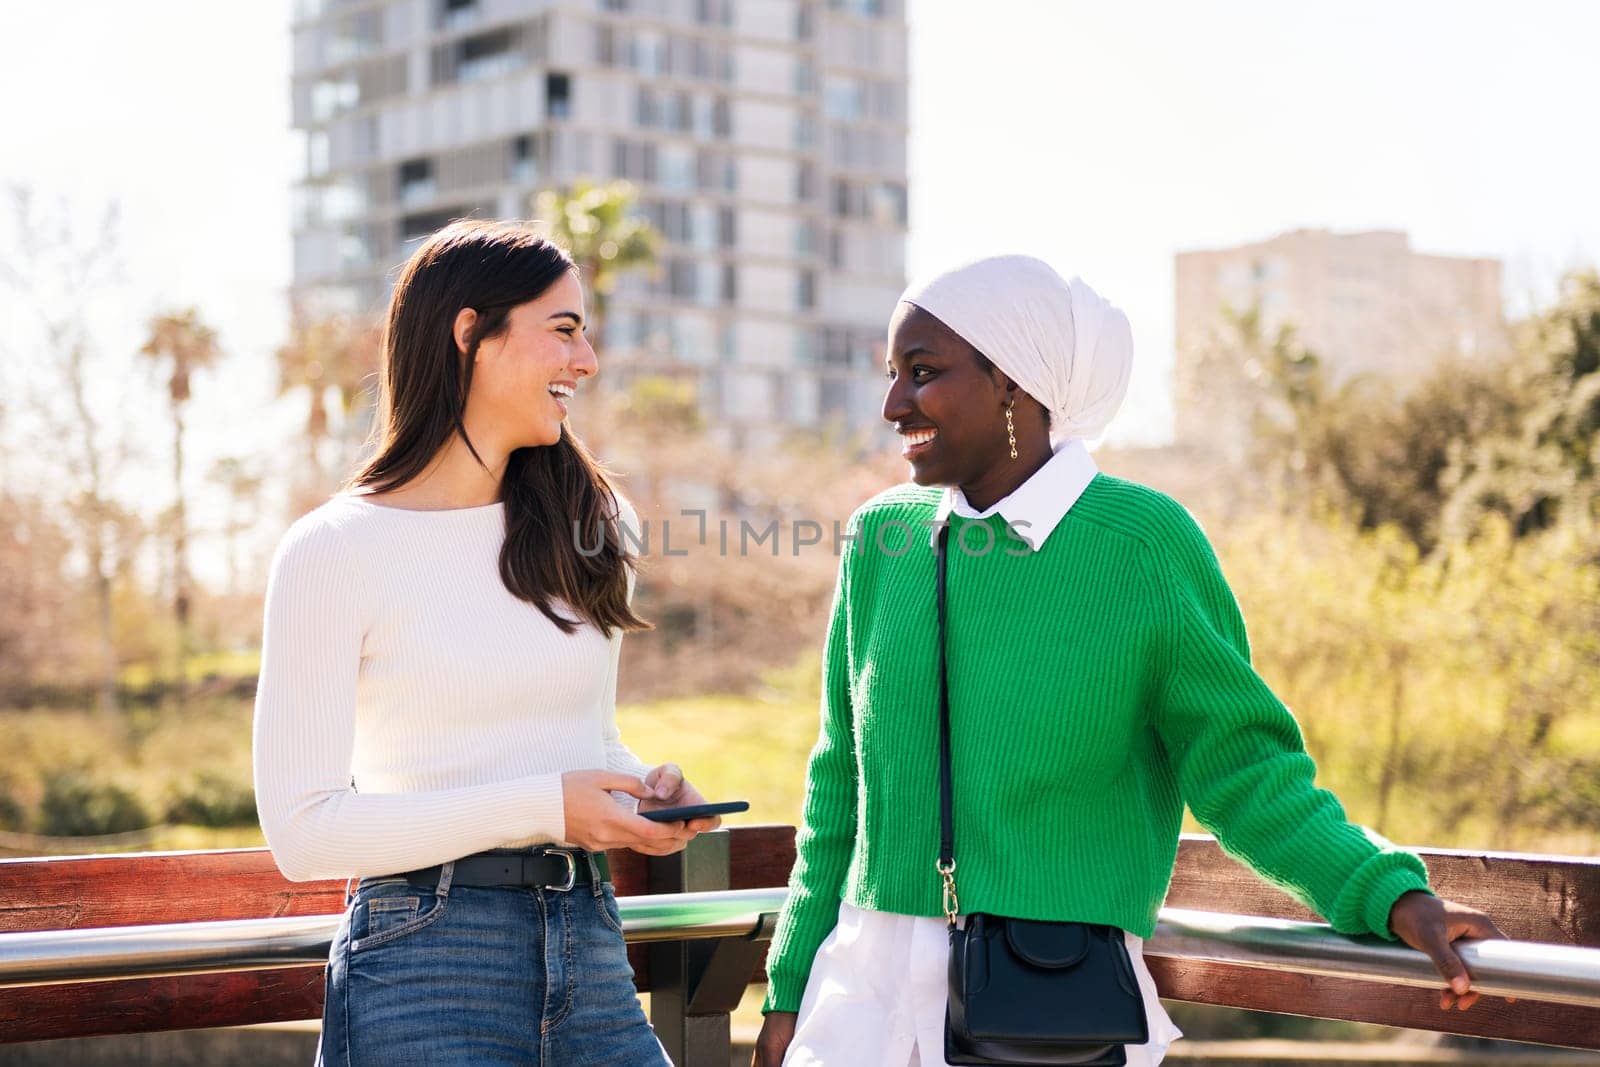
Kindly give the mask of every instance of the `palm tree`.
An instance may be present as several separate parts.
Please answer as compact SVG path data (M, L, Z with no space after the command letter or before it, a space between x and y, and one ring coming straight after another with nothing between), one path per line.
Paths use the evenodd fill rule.
M190 594L187 561L187 523L183 482L184 462L184 409L191 396L191 380L194 373L212 367L221 357L216 332L201 320L197 310L192 308L157 315L150 321L148 338L140 352L166 370L169 402L174 427L173 450L173 468L175 492L172 533L173 541L174 611L179 640L179 664L177 691L180 701L185 691L189 636Z
M647 220L632 212L637 198L633 186L623 180L600 184L580 180L569 188L544 190L535 197L534 212L550 239L567 250L577 264L586 290L591 343L598 349L602 347L607 300L619 276L626 272L654 267L661 237Z
M373 380L379 364L379 329L373 322L345 316L312 316L297 308L292 317L290 340L277 351L279 370L278 396L306 389L308 407L304 433L312 490L322 492L324 477L322 447L329 434L328 389L337 389L343 442L348 449L357 411L370 405L373 394Z

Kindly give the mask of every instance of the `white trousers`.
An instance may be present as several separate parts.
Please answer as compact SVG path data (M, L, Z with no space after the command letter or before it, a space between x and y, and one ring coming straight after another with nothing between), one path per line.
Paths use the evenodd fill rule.
M867 911L843 902L835 929L818 949L799 1010L795 1035L783 1063L788 1067L948 1067L943 1057L948 945L945 919ZM1141 938L1126 934L1127 947L1145 1002L1151 1040L1127 1049L1127 1067L1154 1067L1161 1062L1168 1046L1182 1035L1163 1009L1143 958Z

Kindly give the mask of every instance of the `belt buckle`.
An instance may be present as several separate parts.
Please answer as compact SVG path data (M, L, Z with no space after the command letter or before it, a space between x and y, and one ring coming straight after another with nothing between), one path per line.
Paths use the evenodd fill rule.
M577 864L572 851L564 849L550 848L544 850L544 854L560 856L565 859L567 867L566 879L565 884L557 886L553 885L545 887L553 891L568 892L576 885Z

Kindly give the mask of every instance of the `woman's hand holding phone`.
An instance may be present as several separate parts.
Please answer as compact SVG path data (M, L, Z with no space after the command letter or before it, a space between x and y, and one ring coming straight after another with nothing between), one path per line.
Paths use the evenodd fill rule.
M651 770L644 779L644 785L651 791L639 804L640 812L706 804L706 799L683 776L681 769L674 763L665 763ZM665 823L660 825L679 826L688 832L690 839L698 833L716 829L721 825L720 815L706 818L695 819L684 823Z
M611 793L620 792L639 798L642 803L656 801L657 791L635 776L619 772L584 770L566 772L562 777L566 840L590 851L624 848L647 855L669 855L682 850L699 831L692 827L709 820L698 820L694 823L655 823L620 807ZM680 774L676 782L683 784Z

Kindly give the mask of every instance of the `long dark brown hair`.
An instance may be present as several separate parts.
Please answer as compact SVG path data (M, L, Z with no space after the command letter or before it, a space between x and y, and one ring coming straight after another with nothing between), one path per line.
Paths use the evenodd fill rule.
M482 462L462 423L478 345L506 329L512 309L541 295L576 266L566 252L523 226L462 219L432 234L406 262L392 294L383 340L383 360L373 456L351 479L346 488L378 492L399 488L421 474L454 434ZM607 473L564 421L557 444L513 450L499 488L505 511L506 534L498 563L502 579L510 593L532 604L568 635L584 620L606 633L650 628L628 605L629 572L637 566L621 540L619 505ZM455 320L464 307L478 314L465 355L458 350L453 333ZM579 617L568 618L556 601Z

